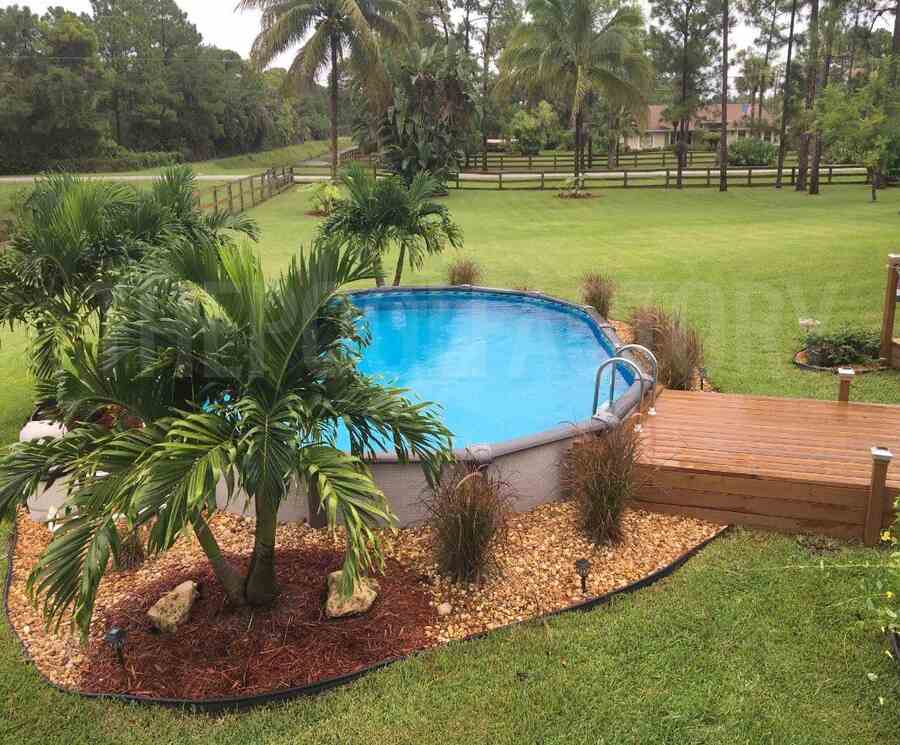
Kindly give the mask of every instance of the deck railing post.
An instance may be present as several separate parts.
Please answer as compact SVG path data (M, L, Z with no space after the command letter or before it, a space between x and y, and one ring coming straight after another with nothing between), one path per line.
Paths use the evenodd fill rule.
M880 354L890 367L893 363L893 337L896 312L898 283L900 285L900 254L888 254L887 279L883 322L881 334L881 347Z
M851 385L855 377L855 371L851 368L838 368L839 386L838 401L844 403L849 402L850 398L850 391Z
M876 546L879 542L885 511L890 508L887 504L887 474L889 465L893 458L893 454L888 449L881 447L873 447L871 451L873 462L871 485L868 502L866 509L863 539L866 546Z

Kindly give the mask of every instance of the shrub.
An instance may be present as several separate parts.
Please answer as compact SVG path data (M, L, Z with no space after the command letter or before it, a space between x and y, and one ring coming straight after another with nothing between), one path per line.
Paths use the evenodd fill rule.
M671 313L658 306L648 306L635 309L632 313L630 321L632 326L635 342L648 348L656 355L659 365L659 382L674 390L691 390L697 370L703 363L703 344L699 333L692 327L677 313Z
M627 421L600 436L588 435L576 440L564 457L561 466L561 480L564 497L574 502L577 506L582 527L590 538L597 544L617 543L621 536L621 517L627 500L632 497L636 487L637 461L640 448L639 437L632 423Z
M457 464L445 471L426 504L434 532L436 557L441 572L456 581L470 582L479 581L491 563L493 549L504 540L511 499L508 485L498 477L473 464Z
M447 271L448 284L453 286L468 285L477 285L481 282L482 272L480 265L474 259L465 257L458 257L449 264Z
M343 199L341 190L337 185L331 182L321 182L309 186L308 189L311 193L312 212L317 215L322 216L327 216L332 215L339 202Z
M761 166L772 165L776 160L778 149L774 144L755 138L740 138L730 143L728 149L728 159L729 165L738 166Z
M835 331L826 333L814 332L807 335L805 341L805 348L811 364L826 367L864 363L880 358L880 335L875 331L845 325Z
M592 306L600 316L608 319L616 289L616 284L610 277L597 273L587 273L582 279L581 285L583 302L587 305Z
M113 157L100 157L62 160L54 162L49 165L48 170L82 173L91 173L120 172L177 165L184 161L181 152L164 151L134 152L123 149Z
M540 151L543 144L543 135L539 120L528 112L520 109L513 117L508 126L508 132L511 140L515 140L515 146L520 155L537 155Z

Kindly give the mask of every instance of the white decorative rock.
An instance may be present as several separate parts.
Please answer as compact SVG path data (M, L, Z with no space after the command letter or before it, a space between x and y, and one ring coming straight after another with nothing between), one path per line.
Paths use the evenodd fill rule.
M377 597L378 583L371 579L360 579L351 595L346 597L340 593L340 582L343 574L341 570L328 575L328 595L326 605L326 617L331 618L338 618L366 613L373 605Z
M149 610L147 614L152 624L160 631L166 633L175 632L188 618L192 607L198 595L198 586L196 582L186 581L159 599Z
M441 604L437 608L437 612L439 617L445 617L449 616L452 612L452 605L446 602Z
M20 433L20 442L30 442L43 439L58 439L65 435L67 431L64 425L50 420L39 420L35 421L29 421L23 428Z

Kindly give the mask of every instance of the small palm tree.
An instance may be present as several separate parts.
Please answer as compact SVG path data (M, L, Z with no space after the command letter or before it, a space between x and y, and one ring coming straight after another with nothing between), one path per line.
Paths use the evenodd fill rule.
M410 403L400 390L383 387L356 369L361 348L368 342L358 312L340 291L345 284L374 277L371 255L324 244L297 258L274 284L266 284L258 258L250 250L204 240L194 243L177 239L156 257L155 269L130 278L116 291L106 334L96 345L82 341L69 348L66 370L57 374L58 399L70 431L60 439L14 445L0 461L0 517L10 515L49 479L67 479L70 513L28 579L33 598L43 597L47 622L59 622L69 610L83 633L88 629L99 581L122 545L116 523L123 515L132 526L150 526L149 553L165 552L190 525L233 605L266 605L277 596L274 561L278 509L294 483L305 485L313 511L323 513L332 529L340 520L348 535L343 588L350 591L360 575L381 564L377 526L392 523L392 513L364 463L377 452L392 449L403 462L414 455L433 479L450 453L450 436L427 403ZM217 509L217 486L225 483L230 499L248 500L255 507L255 540L249 568L244 574L222 555L208 520ZM91 423L97 411L115 411L114 425L103 427ZM350 445L346 453L336 445L342 430Z
M520 86L563 97L570 102L575 133L575 175L579 175L583 123L586 106L592 94L596 98L605 96L617 105L626 103L645 105L652 78L651 64L638 43L643 21L640 9L612 0L528 0L527 20L514 32L501 58L502 86Z
M60 347L77 339L102 332L112 297L112 288L127 268L143 260L156 246L175 237L223 239L222 230L235 229L255 239L259 233L255 223L246 217L221 214L205 216L196 209L194 195L196 184L192 171L185 166L167 170L147 191L139 192L129 186L85 179L66 174L54 175L38 181L27 203L25 217L15 229L13 241L0 255L0 322L28 325L33 334L29 361L39 389L50 382L60 365Z
M338 162L338 106L340 66L346 54L355 61L354 68L358 71L366 71L366 80L379 80L382 87L378 49L378 38L394 41L401 40L413 25L409 7L400 0L240 0L238 9L256 9L262 11L261 30L253 45L252 56L258 67L265 67L276 57L301 44L290 70L291 76L307 84L312 84L323 70L329 70L329 84L331 135L332 178L337 178Z
M378 179L359 164L352 164L340 179L348 192L348 198L341 201L330 216L320 225L318 241L323 242L335 241L372 255L376 273L376 285L384 285L383 255L394 244L399 250L393 285L400 286L404 266L408 264L411 270L422 268L425 256L440 253L448 245L459 249L463 243L461 230L451 218L448 208L431 200L442 186L427 172L418 172L408 187L399 175Z

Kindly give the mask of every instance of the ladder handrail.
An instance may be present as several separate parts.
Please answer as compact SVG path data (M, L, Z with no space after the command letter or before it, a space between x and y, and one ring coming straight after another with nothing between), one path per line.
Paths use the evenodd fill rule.
M655 406L656 391L658 383L658 378L659 366L658 361L654 353L649 349L643 345L632 343L620 347L616 352L616 356L622 356L625 351L638 351L648 357L652 363L652 382L650 402L651 411Z
M595 380L594 398L591 416L596 416L598 410L600 386L603 372L608 366L612 365L612 369L609 401L611 406L614 399L616 372L616 363L621 363L630 366L636 373L641 386L641 391L640 402L642 406L645 392L645 382L643 373L635 362L626 358L617 356L610 358L602 363L598 369Z

